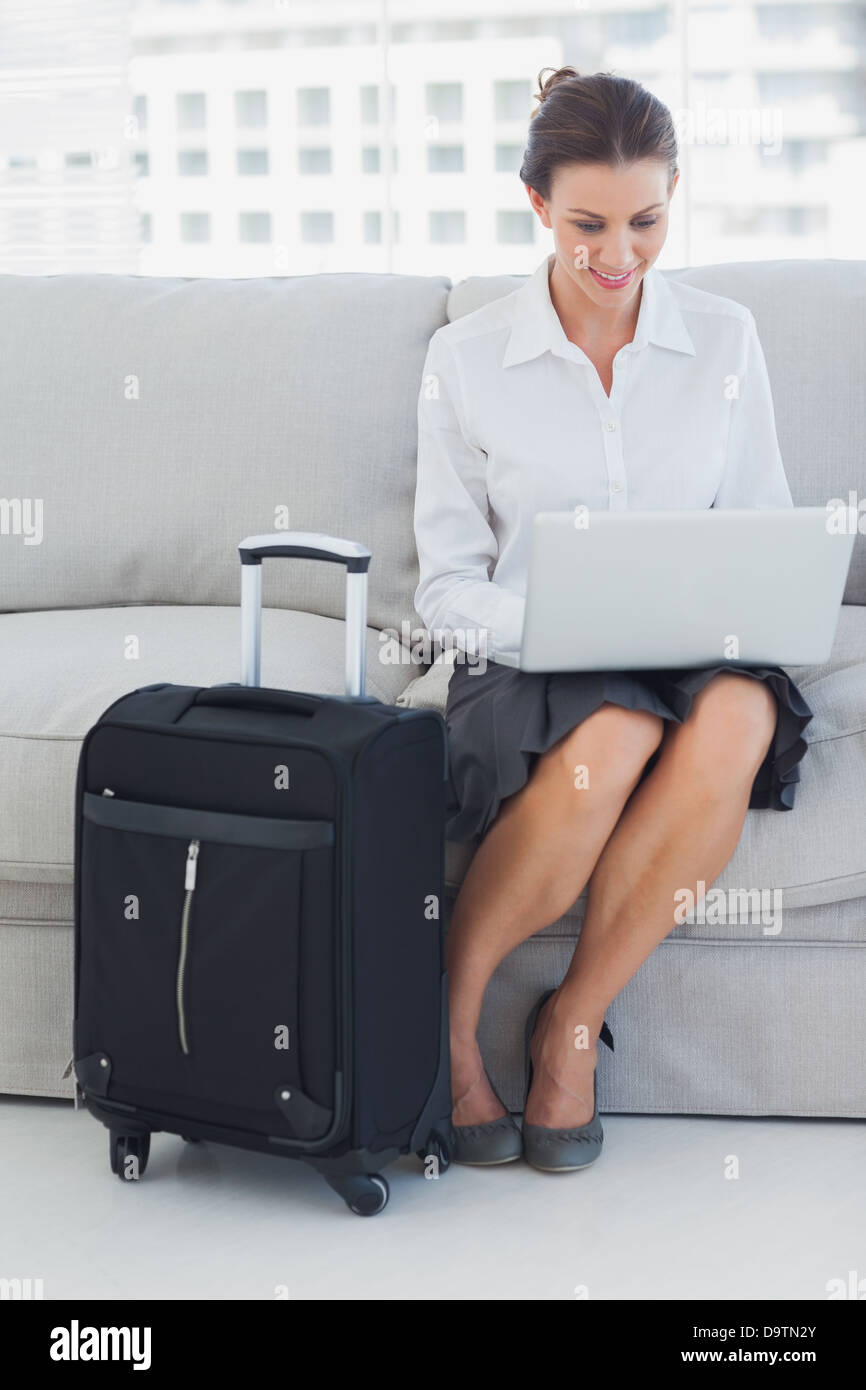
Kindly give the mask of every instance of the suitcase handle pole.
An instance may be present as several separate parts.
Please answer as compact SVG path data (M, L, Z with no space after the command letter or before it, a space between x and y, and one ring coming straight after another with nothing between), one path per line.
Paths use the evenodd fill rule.
M361 543L318 533L289 531L248 537L239 544L241 564L241 681L244 686L258 686L260 682L261 620L262 601L261 564L263 557L305 557L344 564L347 570L345 675L346 695L363 696L365 691L367 603L367 572L371 557L371 551Z

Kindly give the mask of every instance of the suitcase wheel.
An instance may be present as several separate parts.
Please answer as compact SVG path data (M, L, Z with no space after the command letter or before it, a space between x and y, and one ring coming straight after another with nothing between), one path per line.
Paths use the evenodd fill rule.
M350 1211L361 1216L372 1216L382 1211L387 1204L389 1197L389 1187L385 1178L379 1174L363 1175L335 1174L327 1176L326 1181L344 1200Z
M111 1170L123 1181L136 1180L143 1175L146 1169L150 1150L150 1133L130 1135L117 1130L111 1130L109 1136L109 1145Z
M448 1170L451 1160L451 1143L437 1131L433 1131L429 1136L424 1147L416 1150L416 1156L425 1164L430 1157L434 1157L437 1162L437 1171L440 1175Z

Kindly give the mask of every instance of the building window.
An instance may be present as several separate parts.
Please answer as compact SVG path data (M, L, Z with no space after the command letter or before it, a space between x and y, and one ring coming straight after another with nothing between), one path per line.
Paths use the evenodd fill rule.
M380 86L371 84L361 86L359 90L360 100L360 115L361 123L365 125L378 124L381 118L381 107ZM388 89L390 93L390 119L394 121L396 114L396 88L391 84Z
M235 116L236 124L240 127L262 127L267 125L267 93L263 90L250 90L235 92Z
M298 123L302 125L317 125L328 124L331 118L330 103L330 89L326 87L300 88L297 92L297 101Z
M366 146L362 148L361 155L362 172L366 174L379 174L381 167L381 154L379 146Z
M140 213L139 222L139 235L142 243L152 243L152 216L150 212Z
M366 244L381 244L383 237L383 216L380 210L371 210L363 213L362 225L363 229L363 239ZM399 239L399 214L395 209L392 214L393 239L396 243Z
M246 243L268 243L271 239L271 213L267 211L252 211L239 213L239 241Z
M301 239L303 243L332 243L334 238L333 227L333 213L328 211L309 211L300 213Z
M298 155L298 169L300 174L330 174L332 170L332 162L331 151L330 147L314 148L299 148Z
M443 121L460 121L463 116L463 87L461 83L427 83L426 88L426 114Z
M494 111L496 121L508 121L512 120L527 121L533 109L531 84L523 80L494 81Z
M237 154L237 173L242 176L253 175L267 175L269 171L269 151L265 149L238 149Z
M376 124L379 120L379 88L375 85L363 85L360 89L360 112L362 124Z
M180 150L178 154L178 173L182 176L204 176L208 174L209 170L208 152L204 150Z
M13 156L8 158L8 170L15 182L26 182L37 177L37 160L35 156Z
M133 152L133 166L138 177L145 177L149 176L149 155L147 151L139 150Z
M85 172L89 172L93 166L93 162L91 153L87 151L81 152L68 152L65 156L65 166L68 172L75 174L79 174Z
M462 145L447 146L443 145L429 145L428 150L428 173L460 173L464 171L464 150Z
M178 93L176 97L176 116L178 129L185 131L205 129L207 113L206 106L206 95L202 93Z
M211 233L210 222L210 214L206 212L186 212L180 214L180 222L181 240L186 243L196 243L209 242Z
M147 96L144 94L139 94L135 96L133 103L133 113L137 126L137 131L139 134L147 131L148 125L148 107Z
M500 244L531 244L534 239L534 230L535 216L531 211L511 210L496 210L496 241Z
M453 244L462 243L466 241L465 222L465 213L461 210L448 211L438 210L432 210L429 214L429 241L434 244Z
M494 164L496 172L518 173L522 163L524 150L521 145L497 143L495 147L495 155Z

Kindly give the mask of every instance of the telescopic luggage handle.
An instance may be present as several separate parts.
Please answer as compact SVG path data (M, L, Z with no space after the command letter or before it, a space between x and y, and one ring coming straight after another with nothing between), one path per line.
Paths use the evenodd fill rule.
M344 564L347 572L345 678L347 696L363 696L365 691L367 595L367 572L372 552L361 543L318 533L289 531L248 537L239 544L242 573L241 598L241 681L244 686L259 686L260 679L262 586L261 581L261 560L270 557L306 557Z

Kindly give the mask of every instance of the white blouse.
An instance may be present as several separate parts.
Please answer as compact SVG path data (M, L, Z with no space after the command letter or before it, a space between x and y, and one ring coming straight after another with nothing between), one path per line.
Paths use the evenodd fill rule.
M478 652L478 630L485 630L487 656L514 666L520 651L532 517L538 510L607 509L775 508L793 505L777 441L769 380L753 314L738 302L665 278L654 266L644 275L635 337L614 356L612 393L608 399L592 361L566 336L549 294L550 253L521 287L436 330L429 343L418 401L418 461L414 526L421 573L413 602L427 629L444 644Z

